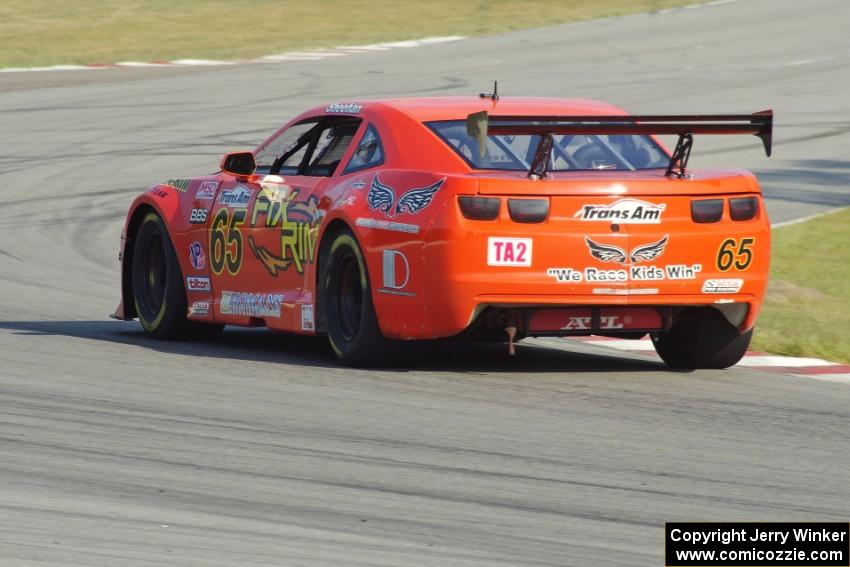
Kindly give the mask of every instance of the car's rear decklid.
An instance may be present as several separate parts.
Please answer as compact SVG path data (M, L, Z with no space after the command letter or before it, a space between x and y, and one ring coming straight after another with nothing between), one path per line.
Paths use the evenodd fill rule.
M474 173L478 181L478 192L482 195L573 196L582 195L616 196L637 195L677 196L759 192L759 187L755 178L751 173L742 170L728 169L712 169L691 172L686 179L666 176L660 170L649 170L633 172L565 172L549 173L546 179L531 180L522 172L491 171Z

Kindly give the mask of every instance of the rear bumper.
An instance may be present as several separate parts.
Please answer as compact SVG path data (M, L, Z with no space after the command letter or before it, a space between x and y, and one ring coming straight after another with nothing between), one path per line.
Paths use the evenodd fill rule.
M650 296L602 295L586 296L508 294L477 294L464 299L456 295L449 301L445 297L437 304L428 308L432 330L436 336L453 336L472 328L498 326L497 320L515 319L523 334L537 336L576 336L592 334L625 335L668 329L675 320L678 312L687 307L714 307L721 311L733 325L744 331L752 327L760 304L755 295L739 294L719 300L702 295L656 295ZM561 327L532 325L532 319L543 313L551 314L564 313L564 317L574 313L574 324ZM614 311L637 317L649 311L658 313L658 323L623 325L622 319L613 324L610 315Z

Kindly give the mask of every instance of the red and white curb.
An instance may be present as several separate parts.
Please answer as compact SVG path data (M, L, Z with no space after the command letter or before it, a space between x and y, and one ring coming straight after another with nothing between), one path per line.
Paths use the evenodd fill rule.
M745 356L736 366L781 373L798 377L845 383L850 384L850 365L846 365L815 358L781 356L752 351L748 351ZM642 354L658 359L653 344L649 338L634 340L626 340L592 336L593 337L576 337L569 339L583 344Z
M414 40L398 41L356 46L342 46L330 49L323 49L308 51L295 51L266 56L255 59L231 61L196 59L181 59L169 61L153 61L147 62L129 61L107 64L98 63L85 65L60 65L37 67L0 68L0 73L62 71L74 71L97 70L120 68L166 68L212 66L226 66L247 64L313 61L337 57L342 57L354 54L375 52L416 47L451 42L466 39L466 36L437 36Z

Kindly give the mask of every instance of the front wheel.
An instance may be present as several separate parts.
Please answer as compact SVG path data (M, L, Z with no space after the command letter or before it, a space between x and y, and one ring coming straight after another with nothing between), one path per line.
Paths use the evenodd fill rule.
M162 219L154 211L145 215L136 234L132 262L132 285L135 308L140 322L146 333L159 339L186 338L202 339L215 337L224 326L198 323L187 320L187 303L182 274L172 243Z
M320 270L320 287L324 305L325 326L331 347L339 358L346 364L352 366L380 366L388 363L388 346L390 342L381 334L372 300L370 283L362 252L352 233L346 229L333 238Z
M734 365L740 361L746 353L752 337L753 330L742 333L717 310L709 307L687 309L681 312L676 323L669 332L653 334L652 339L656 351L668 366L678 369L723 369Z

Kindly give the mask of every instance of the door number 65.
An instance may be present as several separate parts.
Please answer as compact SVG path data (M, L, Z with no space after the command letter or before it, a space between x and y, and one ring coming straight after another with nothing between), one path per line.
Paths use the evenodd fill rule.
M210 238L211 266L214 273L219 276L226 267L229 274L236 275L240 272L243 253L243 247L242 234L239 226L243 224L246 214L246 209L234 210L231 217L227 208L222 208L216 213L211 227Z

